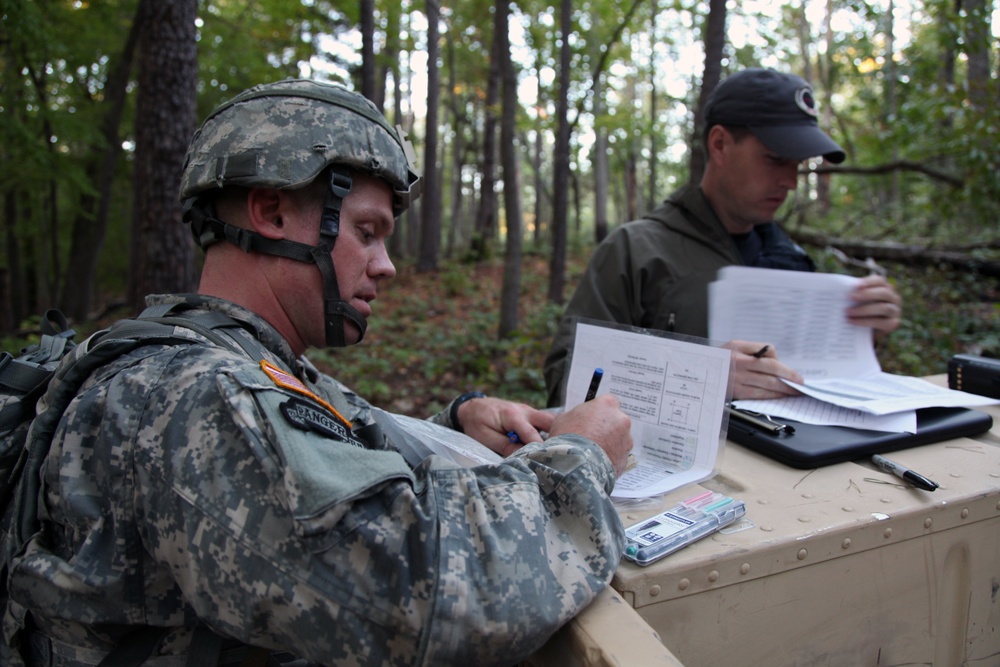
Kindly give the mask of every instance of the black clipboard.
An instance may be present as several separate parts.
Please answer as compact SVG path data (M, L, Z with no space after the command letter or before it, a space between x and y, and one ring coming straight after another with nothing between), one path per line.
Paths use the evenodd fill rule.
M775 420L795 427L793 433L781 432L771 433L736 418L730 418L728 432L729 439L787 465L802 469L810 469L884 453L961 437L977 435L990 429L994 423L992 417L985 412L966 408L946 408L934 407L917 410L917 433L893 433L837 426L822 426L786 420Z

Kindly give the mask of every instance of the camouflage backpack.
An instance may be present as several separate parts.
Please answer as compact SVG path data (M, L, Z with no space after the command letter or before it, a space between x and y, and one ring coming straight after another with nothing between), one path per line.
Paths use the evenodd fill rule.
M182 345L201 344L197 339L178 335L177 327L190 329L216 344L259 361L264 358L261 345L244 336L229 334L230 329L241 327L236 321L219 312L185 313L180 303L148 307L138 318L122 320L90 337L78 345L73 343L74 331L70 329L61 313L52 309L45 314L40 342L20 351L17 357L8 352L0 353L0 614L6 608L8 563L40 529L38 509L42 465L50 449L52 438L65 410L89 376L100 367L142 345ZM126 639L100 664L111 666L141 665L150 654L165 630L161 628L140 628ZM200 650L189 655L188 665L215 665L222 638L199 626L196 630ZM39 399L46 394L45 410L36 414Z
M6 508L9 502L20 471L19 463L24 457L24 447L28 430L35 415L36 403L43 393L62 358L76 346L72 339L76 332L68 328L66 318L57 310L53 309L45 312L41 325L41 338L39 342L22 349L17 357L6 351L0 351L0 509Z

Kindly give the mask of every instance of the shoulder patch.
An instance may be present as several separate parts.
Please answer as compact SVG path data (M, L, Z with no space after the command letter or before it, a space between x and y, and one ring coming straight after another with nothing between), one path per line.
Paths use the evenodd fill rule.
M298 378L265 360L261 360L260 365L262 370L277 386L303 395L318 403L335 415L338 420L350 430L351 423L336 409L332 405L310 390Z
M350 427L337 418L326 411L307 401L295 398L290 398L279 405L282 414L288 423L299 430L310 431L363 448L365 447L354 435Z

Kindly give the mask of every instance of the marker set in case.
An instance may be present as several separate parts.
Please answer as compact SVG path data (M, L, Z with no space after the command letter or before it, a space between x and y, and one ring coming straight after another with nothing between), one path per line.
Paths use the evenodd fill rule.
M663 512L626 528L627 543L624 556L640 565L647 565L730 524L746 514L745 502L717 493L707 491L686 500Z

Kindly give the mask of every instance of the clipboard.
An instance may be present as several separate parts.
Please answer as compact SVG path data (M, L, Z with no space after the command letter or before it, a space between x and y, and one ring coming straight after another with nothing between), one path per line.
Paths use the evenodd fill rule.
M780 420L794 427L794 432L769 433L741 420L730 418L727 438L789 466L802 469L811 469L857 459L867 458L873 455L929 444L955 438L976 435L991 429L993 418L985 412L967 408L931 407L917 410L917 433L875 431L838 426L824 426L785 420Z

